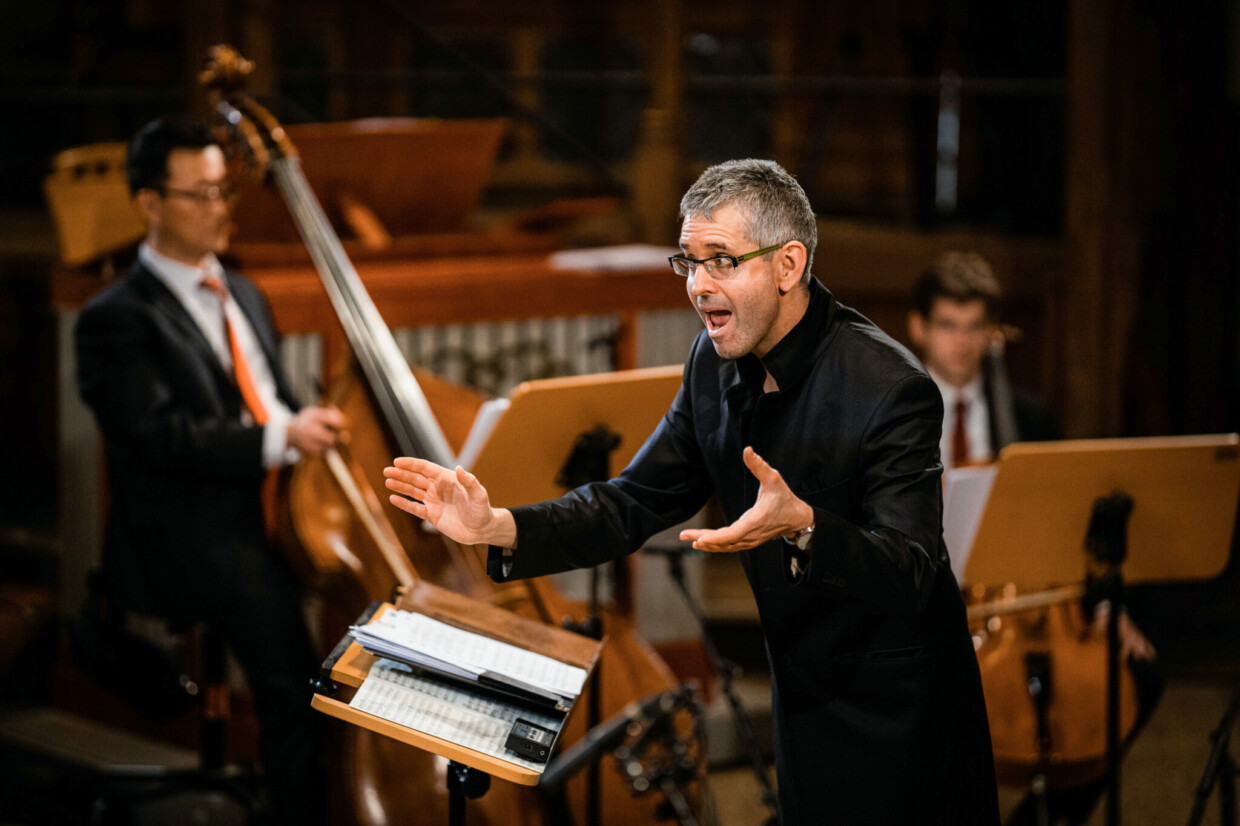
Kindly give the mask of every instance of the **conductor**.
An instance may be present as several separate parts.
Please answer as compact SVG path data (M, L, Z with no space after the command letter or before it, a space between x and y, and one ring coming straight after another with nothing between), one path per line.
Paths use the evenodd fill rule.
M669 260L705 327L691 348L680 389L664 419L619 478L580 487L557 499L513 509L492 508L483 485L463 468L449 470L417 458L399 458L385 471L393 502L459 542L489 544L488 572L501 581L591 566L632 553L653 533L684 521L715 494L730 524L722 528L684 531L681 536L703 551L739 553L758 606L773 679L775 758L782 817L786 824L997 824L998 812L989 735L977 663L942 536L939 443L943 404L938 389L913 357L863 316L838 302L811 272L817 238L815 217L797 180L772 161L740 159L708 168L681 199L680 252Z

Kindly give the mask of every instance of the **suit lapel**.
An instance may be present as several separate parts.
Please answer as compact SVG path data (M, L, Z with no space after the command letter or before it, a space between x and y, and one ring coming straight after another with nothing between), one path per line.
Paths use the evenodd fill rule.
M232 386L233 381L198 325L177 297L152 273L140 264L136 264L132 275L134 288L142 293L151 306L182 333L182 340L196 357L195 361L205 365L213 380Z
M242 279L237 278L233 273L226 272L225 276L231 293L238 306L247 319L270 367L278 397L292 410L297 410L300 405L294 397L291 389L284 377L276 335L256 287Z
M259 343L265 356L271 364L278 356L272 330L268 326L266 317L251 291L241 287L238 279L233 274L225 272L225 277L229 292L248 321Z

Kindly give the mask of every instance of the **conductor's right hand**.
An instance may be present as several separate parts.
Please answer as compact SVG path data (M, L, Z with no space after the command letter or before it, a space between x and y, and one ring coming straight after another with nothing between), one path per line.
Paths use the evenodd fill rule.
M515 523L507 510L491 508L487 491L474 476L458 465L453 471L422 459L401 457L394 460L394 466L384 469L386 487L395 492L389 497L393 505L417 517L427 520L443 534L462 544L489 544L512 548L516 545Z

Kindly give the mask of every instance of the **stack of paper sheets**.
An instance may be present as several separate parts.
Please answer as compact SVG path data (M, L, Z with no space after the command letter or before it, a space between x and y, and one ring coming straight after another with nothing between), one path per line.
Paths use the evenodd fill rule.
M569 704L581 693L587 676L586 670L537 653L441 622L423 614L389 609L366 626L356 626L351 629L357 642L372 653L462 679L502 685L558 698Z

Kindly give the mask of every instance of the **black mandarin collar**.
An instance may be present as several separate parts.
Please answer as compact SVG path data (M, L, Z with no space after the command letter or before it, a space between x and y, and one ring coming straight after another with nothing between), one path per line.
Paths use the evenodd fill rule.
M738 369L745 384L762 388L767 371L773 377L780 391L789 390L805 376L813 365L815 354L826 337L835 313L836 303L831 293L815 278L811 278L809 286L810 300L805 313L789 332L762 358L749 354L738 360Z

